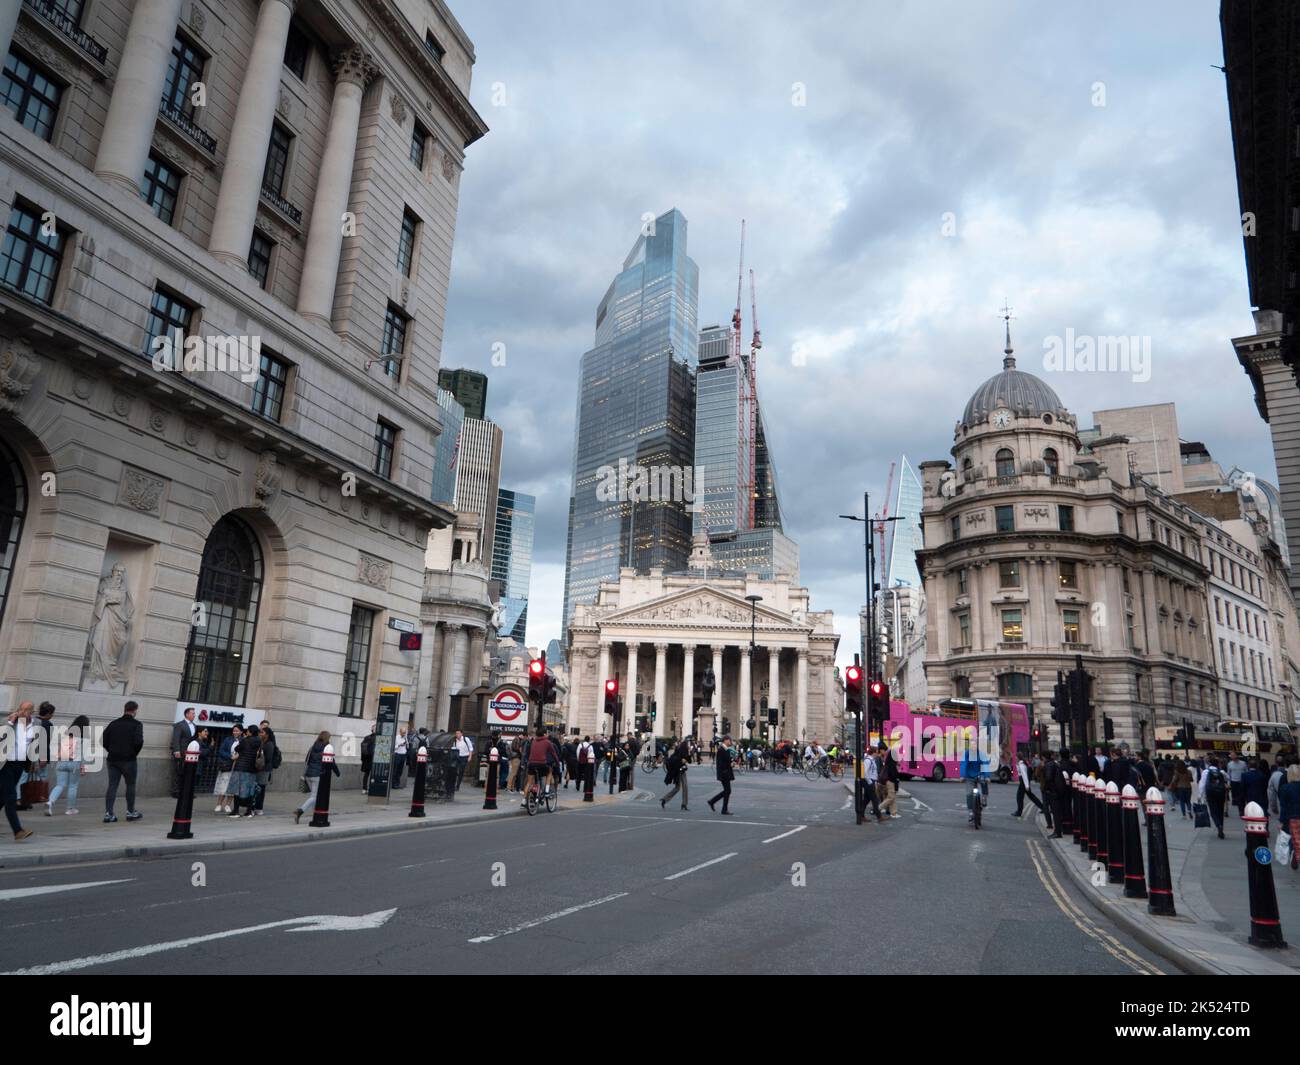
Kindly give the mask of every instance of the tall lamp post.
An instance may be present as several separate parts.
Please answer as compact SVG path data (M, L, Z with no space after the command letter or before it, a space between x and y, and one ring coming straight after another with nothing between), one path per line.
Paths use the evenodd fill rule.
M750 665L749 678L750 690L747 694L747 701L751 703L750 716L746 722L751 742L753 738L753 728L748 724L748 720L753 720L752 693L753 687L753 677L756 625L756 603L762 600L762 596L751 594L744 597L751 603L751 633L749 661Z

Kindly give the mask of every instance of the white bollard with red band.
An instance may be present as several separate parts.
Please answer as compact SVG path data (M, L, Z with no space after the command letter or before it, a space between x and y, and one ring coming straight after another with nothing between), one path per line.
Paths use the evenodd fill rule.
M194 793L200 754L200 745L197 740L191 740L186 750L172 828L166 837L170 839L191 839L193 834L191 830Z
M1243 817L1248 868L1251 927L1249 941L1252 945L1263 948L1284 948L1288 945L1283 938L1275 887L1272 874L1272 852L1269 847L1268 818L1257 803L1251 802L1246 805Z

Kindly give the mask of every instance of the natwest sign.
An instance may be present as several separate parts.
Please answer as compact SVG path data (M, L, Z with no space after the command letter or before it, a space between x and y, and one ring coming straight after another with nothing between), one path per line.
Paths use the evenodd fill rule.
M487 732L514 733L526 733L528 729L528 705L524 691L518 687L506 685L496 689L488 704L486 726Z
M237 724L243 726L246 719L249 724L255 724L263 720L266 715L256 710L242 707L233 707L197 702L181 702L176 703L174 721L180 721L184 716L185 709L192 708L196 709L195 722L198 727L210 726L221 728L227 728Z

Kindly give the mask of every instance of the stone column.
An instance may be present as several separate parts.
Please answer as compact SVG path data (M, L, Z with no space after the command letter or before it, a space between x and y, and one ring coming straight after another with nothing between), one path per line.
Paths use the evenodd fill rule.
M22 0L0 0L0 62L8 55L22 2Z
M769 682L768 708L777 710L779 719L780 700L779 695L779 678L781 649L777 647L768 647Z
M246 60L245 73L234 117L208 250L216 257L231 266L246 270L248 257L274 116L279 98L284 56L291 15L298 0L261 0L252 48Z
M426 622L421 626L424 637L424 647L420 653L416 668L416 682L417 688L415 695L417 702L413 707L417 727L433 728L433 689L437 640L437 622ZM418 704L419 699L423 699L423 705Z
M445 623L441 626L443 630L442 645L442 658L439 677L439 691L436 712L437 716L435 728L446 732L449 724L451 695L455 687L453 678L455 645L462 626L458 624Z
M610 644L602 641L599 646L599 673L597 679L595 698L595 728L598 733L605 728L604 717L605 683L610 677Z
M721 713L723 702L723 645L715 644L712 647L712 664L715 680L715 689L712 697L713 727L715 735L720 735Z
M486 628L475 628L469 631L469 656L467 667L466 683L473 687L478 687L482 681L483 667L482 663L486 640Z
M798 733L794 739L799 743L803 743L807 726L808 706L808 651L806 647L798 649L797 680L796 696L797 702L796 720Z
M683 679L681 713L681 730L678 738L682 738L693 733L693 686L694 656L695 648L693 644L685 644L683 648Z
M354 46L335 57L335 84L327 138L318 173L302 273L297 310L301 314L330 326L342 244L342 218L347 209L352 180L362 99L366 85L377 71L362 47Z
M138 199L145 165L159 111L163 88L170 61L182 0L136 0L120 61L115 72L116 79L101 135L94 169L98 176L119 186ZM277 78L283 59L275 63Z
M628 675L624 705L624 714L622 722L622 729L624 733L633 730L636 716L637 664L639 645L634 642L627 642L627 663Z
M656 668L654 704L656 711L655 719L652 723L652 732L655 737L660 737L664 735L664 723L667 712L666 704L667 686L667 657L668 643L658 642L655 644L656 656Z
M737 704L737 719L734 723L735 730L734 734L737 738L745 735L745 725L751 713L752 707L752 695L751 654L749 644L740 646L740 681Z

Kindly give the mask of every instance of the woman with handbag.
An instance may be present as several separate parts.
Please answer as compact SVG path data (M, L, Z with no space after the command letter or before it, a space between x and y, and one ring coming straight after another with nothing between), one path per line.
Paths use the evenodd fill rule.
M1191 816L1191 800L1192 778L1191 772L1184 760L1174 757L1170 782L1170 788L1179 805L1180 811L1185 819Z
M56 767L56 784L46 804L46 816L52 816L54 805L66 789L67 795L65 815L74 815L78 813L76 806L80 778L86 771L84 756L84 729L91 724L86 715L78 715L72 722L67 733L62 736L59 742L58 761Z
M302 815L314 808L317 792L324 766L322 757L324 749L331 739L331 732L321 731L307 754L303 780L306 784L307 796L294 813L295 824L299 824ZM342 776L336 762L330 765L335 777Z
M222 742L217 753L217 765L218 773L213 791L217 796L217 804L214 813L231 813L234 794L232 783L234 765L233 760L233 749L242 737L242 728L238 725L233 725L230 734Z

